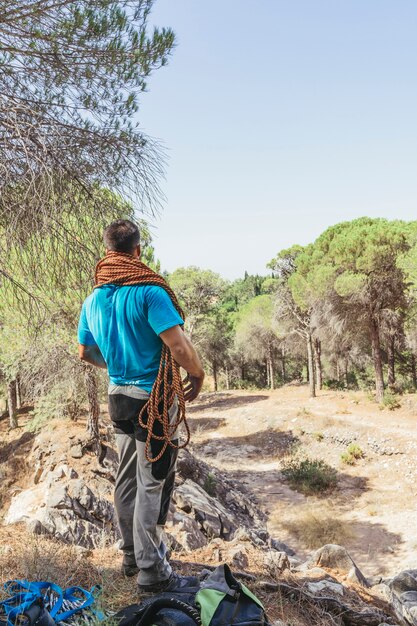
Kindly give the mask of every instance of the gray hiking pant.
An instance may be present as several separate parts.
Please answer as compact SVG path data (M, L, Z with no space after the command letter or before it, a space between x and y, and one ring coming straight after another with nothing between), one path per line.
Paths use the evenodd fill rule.
M124 387L111 385L109 389L109 411L114 427L119 459L119 466L116 480L114 501L122 539L121 548L124 553L124 561L128 564L137 564L139 569L138 584L151 584L166 580L170 576L172 569L167 559L167 550L162 538L163 527L166 521L174 485L177 456L177 450L169 446L159 461L152 463L146 460L145 453L146 432L138 425L138 415L147 398L146 392L131 386ZM154 458L161 448L161 443L153 439L151 451ZM176 415L176 404L171 411L172 416Z

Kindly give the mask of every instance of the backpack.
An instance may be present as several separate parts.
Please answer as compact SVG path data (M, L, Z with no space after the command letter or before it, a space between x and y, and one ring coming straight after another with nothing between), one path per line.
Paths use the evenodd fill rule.
M195 589L174 593L162 593L139 604L129 606L110 618L120 626L270 626L262 604L256 596L244 585L235 579L228 565L221 565L208 575Z

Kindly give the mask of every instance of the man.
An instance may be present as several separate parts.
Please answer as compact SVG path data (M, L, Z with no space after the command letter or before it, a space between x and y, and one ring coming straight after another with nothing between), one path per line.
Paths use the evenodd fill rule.
M182 589L196 582L192 577L181 577L174 573L167 559L167 551L162 539L162 528L165 524L174 483L177 456L178 434L175 429L178 412L178 399L171 388L176 375L178 380L178 364L188 372L183 396L181 385L176 387L180 400L192 401L199 395L204 379L204 372L196 351L182 330L183 321L175 296L163 279L140 261L140 235L137 226L129 220L117 220L104 230L106 256L96 267L96 288L83 304L78 328L79 356L84 361L109 371L109 412L114 426L119 458L119 465L115 489L115 506L122 538L123 563L122 570L125 575L132 576L138 572L138 587L140 592L172 591ZM167 394L171 405L168 412L168 402L148 402L156 393ZM166 423L163 428L159 419L151 423L152 411L162 415L165 410ZM150 438L149 428L155 435L162 436L165 440ZM170 433L169 446L166 437L167 429ZM170 351L163 350L164 343ZM143 427L139 422L139 413Z

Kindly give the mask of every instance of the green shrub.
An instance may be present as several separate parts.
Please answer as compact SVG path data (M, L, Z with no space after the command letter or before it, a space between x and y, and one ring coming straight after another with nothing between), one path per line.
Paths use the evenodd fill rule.
M282 473L289 483L292 488L306 495L318 494L323 493L335 488L337 484L337 471L322 460L305 458L299 459L290 459L283 462L282 469Z
M386 408L389 410L394 410L400 407L401 405L399 398L396 394L389 390L385 390L384 397L382 403L380 404L380 408L382 409Z
M341 455L341 459L343 463L350 465L354 465L356 461L364 457L364 453L360 446L352 442L347 448L347 450Z
M325 379L323 382L323 387L324 389L335 390L343 390L345 389L345 385L343 381L342 380L332 379Z

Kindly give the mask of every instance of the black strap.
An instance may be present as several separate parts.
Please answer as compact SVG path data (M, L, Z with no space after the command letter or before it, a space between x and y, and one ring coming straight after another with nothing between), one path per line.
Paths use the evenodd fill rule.
M193 620L197 626L202 626L202 623L199 612L189 604L172 597L173 598L157 598L148 604L144 612L140 617L140 619L135 626L148 626L151 624L151 620L156 617L159 612L163 609L174 609L183 613Z

